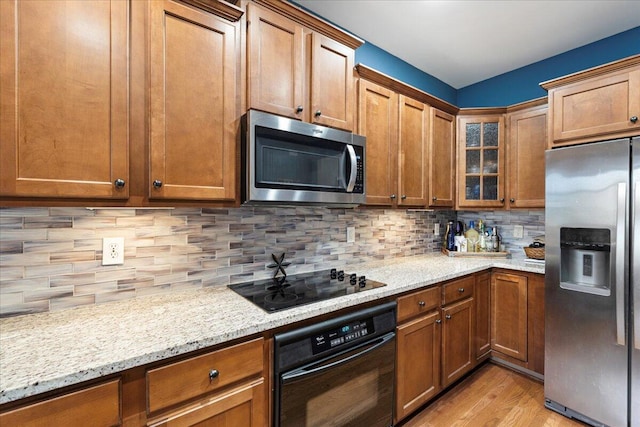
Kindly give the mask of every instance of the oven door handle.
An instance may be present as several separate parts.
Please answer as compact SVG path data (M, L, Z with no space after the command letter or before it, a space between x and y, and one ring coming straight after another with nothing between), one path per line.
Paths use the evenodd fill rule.
M336 361L318 366L319 362L315 362L313 363L283 374L281 376L282 382L283 384L289 381L295 380L321 372L349 362L354 359L362 356L383 346L393 339L395 338L395 333L391 332L386 335L370 342L375 344L369 346L363 350L348 357L336 360ZM320 363L327 360L328 359L322 359Z

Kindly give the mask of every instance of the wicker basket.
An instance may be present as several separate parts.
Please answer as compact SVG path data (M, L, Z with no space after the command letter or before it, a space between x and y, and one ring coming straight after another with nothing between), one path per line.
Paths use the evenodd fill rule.
M525 252L527 257L529 258L541 260L545 259L545 248L543 247L525 247L523 248Z

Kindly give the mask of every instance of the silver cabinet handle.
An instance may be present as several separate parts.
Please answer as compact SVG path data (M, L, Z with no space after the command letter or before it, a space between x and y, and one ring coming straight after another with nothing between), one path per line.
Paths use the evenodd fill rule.
M419 301L418 304L420 307L423 307L427 304L423 301Z
M296 112L297 114L298 112L298 114L302 112L303 110L303 108L300 104L298 107L297 105Z
M464 293L465 291L465 289L463 288L459 288L458 291L460 293Z
M155 189L157 189L161 188L163 184L162 181L158 180L154 180L152 184Z
M451 319L452 316L450 314L446 314L448 315L445 315L445 317L447 320Z
M356 183L357 171L357 157L354 149L351 144L347 144L347 150L349 154L351 168L349 180L346 191L349 193L353 192Z
M441 322L441 319L436 319L435 323L437 324L441 324L442 320Z
M615 299L616 309L616 327L617 343L622 346L626 345L625 332L625 308L624 304L625 296L624 288L625 284L625 279L624 275L625 267L625 251L626 247L625 228L625 221L627 209L626 199L627 192L626 183L618 183L617 207L616 222L616 242L615 265L615 291L616 295Z
M392 200L396 198L396 196L397 195L393 194L391 195L390 196L390 197Z
M402 200L404 200L408 197L407 196L403 194L401 197Z
M114 181L114 186L119 189L124 188L125 186L125 182L123 179L119 178Z
M219 376L219 371L215 369L211 369L209 373L209 380L211 381L215 379Z

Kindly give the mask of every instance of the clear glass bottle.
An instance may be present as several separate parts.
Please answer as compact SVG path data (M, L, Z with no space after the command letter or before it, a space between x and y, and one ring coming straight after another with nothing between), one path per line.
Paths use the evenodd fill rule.
M500 237L497 230L497 226L494 226L492 230L491 239L491 244L493 253L494 252L499 252L500 250Z
M478 231L479 235L478 240L478 252L483 252L487 251L486 237L485 230L485 225L483 221L479 219L478 224Z
M479 237L479 232L475 229L475 225L474 221L470 221L469 227L465 233L465 237L467 238L467 252L477 252L477 245Z

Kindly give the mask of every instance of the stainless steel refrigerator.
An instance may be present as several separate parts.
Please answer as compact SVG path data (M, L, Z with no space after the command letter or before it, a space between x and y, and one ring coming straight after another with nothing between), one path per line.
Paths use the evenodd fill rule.
M545 405L551 409L593 425L620 426L640 426L640 137L636 137L548 150L546 156L546 220L545 329Z

